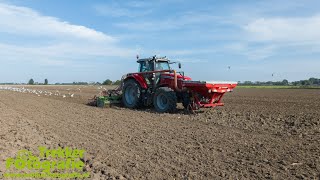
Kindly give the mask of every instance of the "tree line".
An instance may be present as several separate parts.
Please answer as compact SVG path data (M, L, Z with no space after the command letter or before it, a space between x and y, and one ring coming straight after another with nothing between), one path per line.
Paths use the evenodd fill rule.
M36 82L31 78L28 82L27 84L32 85L36 84L37 85L48 85L48 79L45 79L43 83L40 83Z
M316 78L310 78L307 80L302 80L290 82L289 81L285 79L281 81L268 81L264 82L258 81L253 82L251 81L238 82L239 85L244 85L248 86L252 85L261 86L272 86L270 85L279 86L289 86L287 85L296 86L320 86L320 79Z
M313 77L306 80L302 80L289 82L289 81L285 79L281 81L265 81L267 82L259 81L254 81L256 82L250 81L244 81L242 82L238 81L239 86L240 85L251 86L249 85L262 86L289 86L287 85L296 86L320 86L320 79L318 78L313 78ZM121 84L121 80L111 81L113 80L107 79L105 81L101 82L82 82L62 83L55 83L55 85L117 85ZM43 83L40 83L36 82L31 78L27 83L27 84L32 85L48 85L49 83L48 79L44 79ZM20 84L18 83L0 83L1 84Z

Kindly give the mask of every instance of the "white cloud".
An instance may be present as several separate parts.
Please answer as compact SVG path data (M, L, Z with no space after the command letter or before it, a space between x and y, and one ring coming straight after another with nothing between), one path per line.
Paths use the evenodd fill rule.
M104 16L117 17L129 17L131 18L143 16L151 13L153 11L150 9L141 9L141 7L144 7L144 4L138 3L131 3L133 4L129 4L127 8L125 7L120 6L116 4L97 4L93 6L94 10L100 15Z
M320 40L320 15L316 13L316 15L308 17L290 18L286 18L282 17L278 18L259 18L255 20L248 23L244 28L248 32L250 37L255 41L264 41L287 42L314 42L318 43Z
M128 3L127 1L127 5L128 7L137 8L141 8L150 7L154 4L156 3L149 1L129 1Z
M101 32L83 26L70 24L69 22L62 21L57 18L46 16L44 16L33 10L29 8L10 5L0 3L0 32L4 32L8 33L24 35L31 36L47 36L62 37L82 39L93 41L107 41L112 42L116 40L114 38Z
M23 62L30 62L34 64L51 66L52 65L57 66L69 64L69 65L80 64L92 64L95 59L107 59L107 57L126 57L130 56L134 57L133 51L125 48L119 47L115 38L106 34L87 27L72 24L53 17L44 16L29 8L0 3L0 36L5 37L0 42L0 61L4 62L8 62L8 61L16 63ZM19 40L20 38L24 40Z
M220 48L214 47L205 47L201 48L197 47L199 48L193 48L178 50L163 50L160 52L162 52L169 55L176 56L183 56L196 55L207 54L218 53L222 50ZM161 50L157 50L159 51Z
M317 59L300 58L286 59L281 59L281 58L276 61L263 61L265 62L256 61L250 64L234 66L234 70L241 72L247 72L250 74L256 74L261 77L252 76L252 75L242 80L254 80L267 81L271 80L275 81L279 81L284 79L288 79L290 81L294 81L303 79L307 79L311 77L319 77L320 75L319 69L320 63ZM274 74L274 76L271 75Z
M245 56L250 60L260 60L268 58L276 54L276 53L278 46L271 44L266 44L258 46L259 45L251 45L250 43L244 42L233 42L235 43L228 44L220 48L220 49L223 53L232 52L235 54L237 54Z
M129 29L130 30L149 31L154 31L173 30L186 28L193 29L204 26L204 25L210 28L215 25L228 24L232 24L227 19L210 14L212 13L194 12L187 12L180 14L176 15L172 15L170 18L147 20L143 20L123 22L117 23L116 26L123 28Z
M113 56L122 57L126 57L130 56L134 57L134 53L133 51L115 47L105 45L99 46L91 43L89 47L87 44L80 44L76 45L71 43L62 43L45 46L38 45L32 46L22 46L0 43L0 52L1 60L8 60L18 62L22 60L25 61L34 62L43 65L49 65L53 64L57 65L62 64L72 63L78 59L80 60L87 59L87 63L93 61L92 57L115 57ZM51 64L45 64L49 58L50 60ZM57 63L54 63L55 59Z
M108 1L96 4L93 5L93 8L97 14L104 16L115 17L124 17L131 18L142 17L146 15L148 15L152 13L155 15L159 15L159 12L154 12L160 9L162 11L169 6L179 5L184 1L180 0L163 0L159 1L153 0L144 1L138 0L134 0L126 2L122 1Z
M207 63L210 62L206 59L178 59L179 62L186 63Z

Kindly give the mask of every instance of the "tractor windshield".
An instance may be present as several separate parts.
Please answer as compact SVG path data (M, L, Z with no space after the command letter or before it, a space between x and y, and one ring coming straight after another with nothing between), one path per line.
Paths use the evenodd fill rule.
M155 68L157 69L154 69L158 71L161 70L170 70L170 67L168 62L166 61L160 61L156 62L156 67Z

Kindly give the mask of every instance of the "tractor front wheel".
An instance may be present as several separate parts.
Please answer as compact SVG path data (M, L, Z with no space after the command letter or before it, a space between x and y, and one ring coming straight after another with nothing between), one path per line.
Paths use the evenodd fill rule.
M176 110L177 100L176 93L171 89L167 87L161 87L157 89L154 95L153 102L154 106L156 111L161 113L168 112L173 112Z
M136 108L140 107L142 103L141 97L141 88L139 84L133 79L128 79L130 80L125 81L123 88L122 97L122 101L125 107L132 108Z

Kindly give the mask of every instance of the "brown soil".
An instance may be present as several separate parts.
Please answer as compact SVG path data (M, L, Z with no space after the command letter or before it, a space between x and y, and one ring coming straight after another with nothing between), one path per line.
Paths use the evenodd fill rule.
M224 98L225 106L213 109L204 109L194 115L184 114L182 110L172 114L157 114L152 109L132 110L118 107L101 109L84 105L88 98L100 91L94 86L52 86L42 87L34 86L33 88L47 88L53 91L58 89L66 94L70 92L75 94L75 97L48 96L0 90L0 173L5 172L4 159L13 156L20 149L26 148L36 151L38 146L43 145L51 147L68 146L87 150L86 165L85 171L90 171L93 179L181 179L185 178L194 179L255 179L259 178L284 179L320 179L320 90L280 89L237 89L232 93L228 93ZM75 91L80 87L81 91Z

